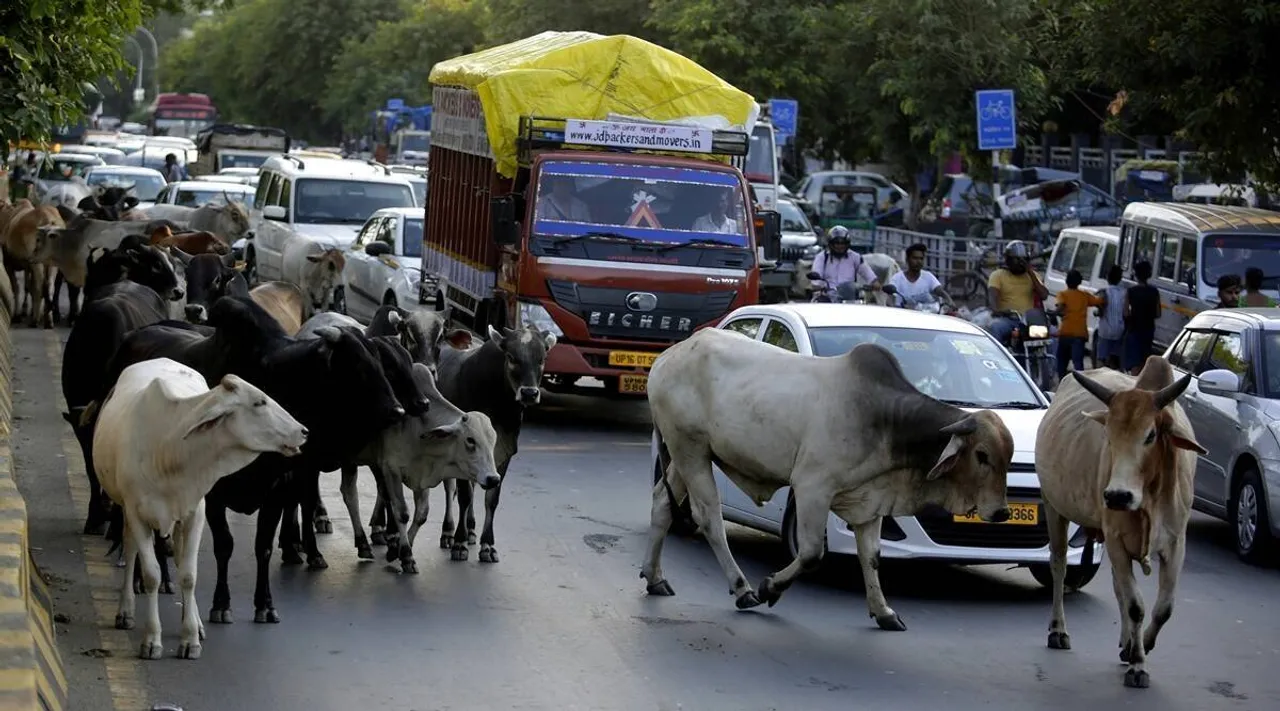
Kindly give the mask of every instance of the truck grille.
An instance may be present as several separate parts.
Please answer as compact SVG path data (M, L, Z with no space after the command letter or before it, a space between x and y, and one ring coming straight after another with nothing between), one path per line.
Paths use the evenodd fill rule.
M642 289L616 289L584 286L565 280L548 280L549 293L559 306L583 318L587 323L589 334L594 338L616 339L670 343L686 339L698 326L717 319L727 313L737 294L736 289L698 294L646 291ZM627 305L628 296L638 293L657 298L649 311L634 310Z
M805 249L804 247L783 247L780 252L780 261L796 262L803 258Z
M962 547L978 547L1020 549L1038 549L1048 545L1049 540L1044 511L1038 490L1010 487L1008 497L1011 502L1035 503L1039 505L1039 520L1035 526L985 523L959 523L954 521L950 513L940 510L921 513L916 517L925 532L931 540L940 545Z

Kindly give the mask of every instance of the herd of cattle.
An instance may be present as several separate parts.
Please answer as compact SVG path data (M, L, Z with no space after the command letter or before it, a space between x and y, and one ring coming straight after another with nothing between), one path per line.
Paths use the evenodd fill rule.
M532 328L493 330L478 344L467 331L450 331L442 314L383 306L368 327L319 306L305 289L280 281L252 288L231 261L228 244L248 226L237 203L138 219L128 196L107 189L76 206L0 205L0 233L6 270L26 272L29 325L58 321L57 294L44 305L49 270L66 279L72 304L61 378L69 422L82 448L92 493L84 533L105 534L121 548L125 574L117 627L133 627L135 593L149 598L141 657L162 656L157 592L173 593L166 557L175 556L184 610L179 657L199 658L204 631L194 601L196 554L207 521L218 569L209 622L232 623L227 570L234 543L225 512L256 514L254 622L279 622L267 575L277 535L284 562L326 568L315 533L333 531L320 497L319 475L338 469L359 558L371 559L376 544L407 573L418 572L411 548L427 516L428 491L443 482L447 507L439 545L465 561L475 537L474 484L485 490L486 521L478 542L481 562L496 563L494 517L526 407L539 403L543 366L556 338ZM883 630L907 629L883 595L878 576L880 527L883 516L913 515L930 505L1000 523L1009 516L1005 493L1014 440L991 410L966 411L923 395L910 384L889 350L864 343L840 358L804 357L726 330L705 329L663 352L651 369L648 395L664 473L653 490L649 543L641 571L651 595L674 595L659 563L664 539L686 497L695 522L714 551L740 609L776 603L800 573L815 568L823 556L826 518L833 511L855 531L870 615ZM1195 452L1203 453L1177 400L1187 386L1162 358L1153 355L1137 378L1103 369L1064 378L1038 431L1036 457L1050 539L1054 592L1048 646L1070 649L1063 609L1069 520L1106 545L1122 619L1120 646L1127 686L1148 687L1145 659L1171 614L1190 512ZM712 465L761 504L783 486L792 488L798 557L753 589L729 552ZM1140 638L1145 614L1131 566L1136 560L1149 575L1152 555L1159 561L1159 592L1151 624ZM362 524L355 484L359 465L372 469L378 492L368 535ZM405 486L415 494L412 518L404 498Z

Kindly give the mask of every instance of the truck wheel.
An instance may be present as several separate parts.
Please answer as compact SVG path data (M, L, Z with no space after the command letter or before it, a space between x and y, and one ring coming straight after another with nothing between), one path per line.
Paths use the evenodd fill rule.
M1086 566L1082 565L1068 566L1064 582L1064 588L1066 592L1072 592L1080 590L1094 578L1100 569L1101 562ZM1051 570L1049 564L1035 564L1028 567L1035 581L1046 588L1052 588L1053 582Z

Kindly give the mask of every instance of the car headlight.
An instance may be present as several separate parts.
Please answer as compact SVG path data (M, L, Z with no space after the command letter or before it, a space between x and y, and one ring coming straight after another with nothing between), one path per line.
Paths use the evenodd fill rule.
M563 337L563 332L545 308L539 304L527 302L519 302L519 318L521 326L532 326L544 332L549 333L557 337Z
M1048 326L1034 325L1029 327L1028 332L1029 339L1045 339L1049 338L1049 330Z
M817 244L813 244L808 246L804 249L803 254L805 258L811 258L815 257L821 251L821 247Z

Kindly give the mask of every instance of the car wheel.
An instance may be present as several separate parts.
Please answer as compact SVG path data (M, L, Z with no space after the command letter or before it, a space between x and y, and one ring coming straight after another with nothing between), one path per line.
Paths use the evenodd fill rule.
M1083 565L1068 566L1064 584L1065 591L1072 592L1080 590L1092 580L1100 570L1101 563L1095 563L1087 566ZM1053 581L1051 570L1049 564L1036 564L1028 567L1035 581L1044 587L1052 589Z
M781 536L784 548L789 558L788 563L795 560L799 555L797 532L797 519L793 497L789 493L788 500L781 527ZM828 551L825 525L824 521L824 533L823 562L825 563Z
M1242 472L1238 478L1229 506L1230 521L1235 529L1237 554L1243 560L1252 564L1262 564L1270 562L1275 546L1275 541L1271 534L1271 523L1261 478L1257 470L1251 467Z
M678 505L673 512L673 518L669 533L682 537L693 537L697 532L697 525L692 516L689 498L686 496L685 501ZM657 485L663 476L659 463L655 461L654 474L654 484Z

